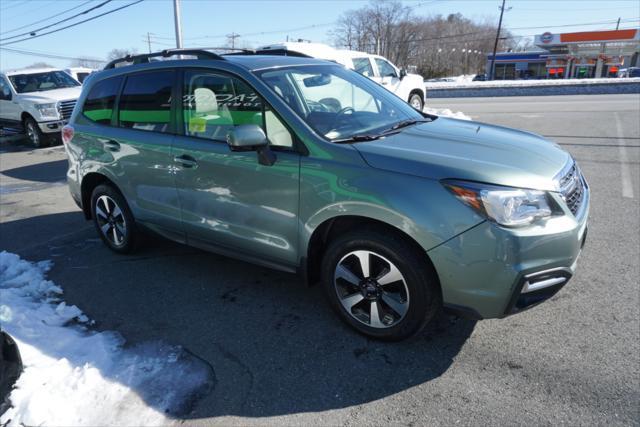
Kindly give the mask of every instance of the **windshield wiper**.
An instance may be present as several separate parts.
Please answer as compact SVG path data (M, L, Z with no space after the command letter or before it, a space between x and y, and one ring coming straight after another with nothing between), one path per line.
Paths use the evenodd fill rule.
M371 141L376 140L385 135L382 134L357 134L347 138L339 139L332 140L332 142L337 143L345 143L354 142Z
M423 119L409 119L411 120L407 120L401 121L397 123L390 128L385 131L384 133L392 132L402 128L410 126L419 123L423 123L432 121L433 120Z

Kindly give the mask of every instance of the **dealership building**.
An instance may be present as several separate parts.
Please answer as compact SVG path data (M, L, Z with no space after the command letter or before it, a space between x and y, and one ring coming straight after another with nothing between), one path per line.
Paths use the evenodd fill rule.
M636 29L625 29L621 30L578 32L571 33L553 34L548 32L535 36L534 44L540 49L536 51L496 53L494 79L543 79L616 77L620 69L640 66L639 54L640 50L640 31ZM487 62L487 75L490 70L492 57L490 53Z

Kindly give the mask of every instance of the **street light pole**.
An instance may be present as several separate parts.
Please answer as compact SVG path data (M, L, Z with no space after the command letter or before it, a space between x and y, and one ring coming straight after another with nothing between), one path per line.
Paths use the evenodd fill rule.
M503 16L505 9L505 1L507 0L502 0L502 5L500 8L501 11L499 21L496 37L494 45L493 52L490 69L489 74L489 80L493 80L495 71L495 60L498 42L499 40Z
M175 29L176 47L181 48L183 47L182 40L181 20L180 5L180 0L173 0L174 8Z

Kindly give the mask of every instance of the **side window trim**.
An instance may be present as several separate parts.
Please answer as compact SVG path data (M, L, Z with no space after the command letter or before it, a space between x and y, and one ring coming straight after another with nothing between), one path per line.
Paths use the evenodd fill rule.
M127 81L129 75L122 75L122 77L119 88L117 92L114 107L112 113L111 122L111 126L115 127L119 127L119 109L121 96Z
M262 102L262 116L263 130L266 130L266 116L265 112L267 107L286 128L291 135L293 144L292 148L271 145L270 148L275 151L290 152L294 152L303 155L308 155L309 151L289 125L271 105L262 94L257 91L254 86L238 75L232 72L215 68L195 67L186 67L179 70L180 75L177 85L179 88L175 93L180 96L177 106L176 135L201 141L207 142L222 143L227 144L226 140L213 139L205 138L187 134L184 122L184 102L182 102L184 94L184 77L188 71L208 72L240 80L257 94L260 98Z

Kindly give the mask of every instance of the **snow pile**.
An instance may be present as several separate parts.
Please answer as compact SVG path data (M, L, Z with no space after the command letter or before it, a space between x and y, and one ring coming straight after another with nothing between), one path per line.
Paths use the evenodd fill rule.
M449 109L437 109L426 107L424 107L423 112L428 114L465 120L472 120L471 116L468 116L462 112L454 112Z
M12 406L0 418L0 425L147 425L165 425L172 422L167 416L180 416L189 412L198 397L209 391L213 384L213 373L209 366L180 347L157 342L143 344L130 348L123 348L124 340L117 332L95 332L88 329L89 320L78 307L66 305L61 299L62 289L44 277L52 265L49 261L33 263L21 259L16 255L2 251L0 255L0 326L16 340L23 360L24 370L10 396Z
M426 81L424 86L428 89L467 88L484 88L507 87L522 87L545 86L565 86L582 85L605 84L623 84L640 83L640 78L597 78L575 79L566 79L514 80L473 81L465 76L459 76L445 81L432 82Z

